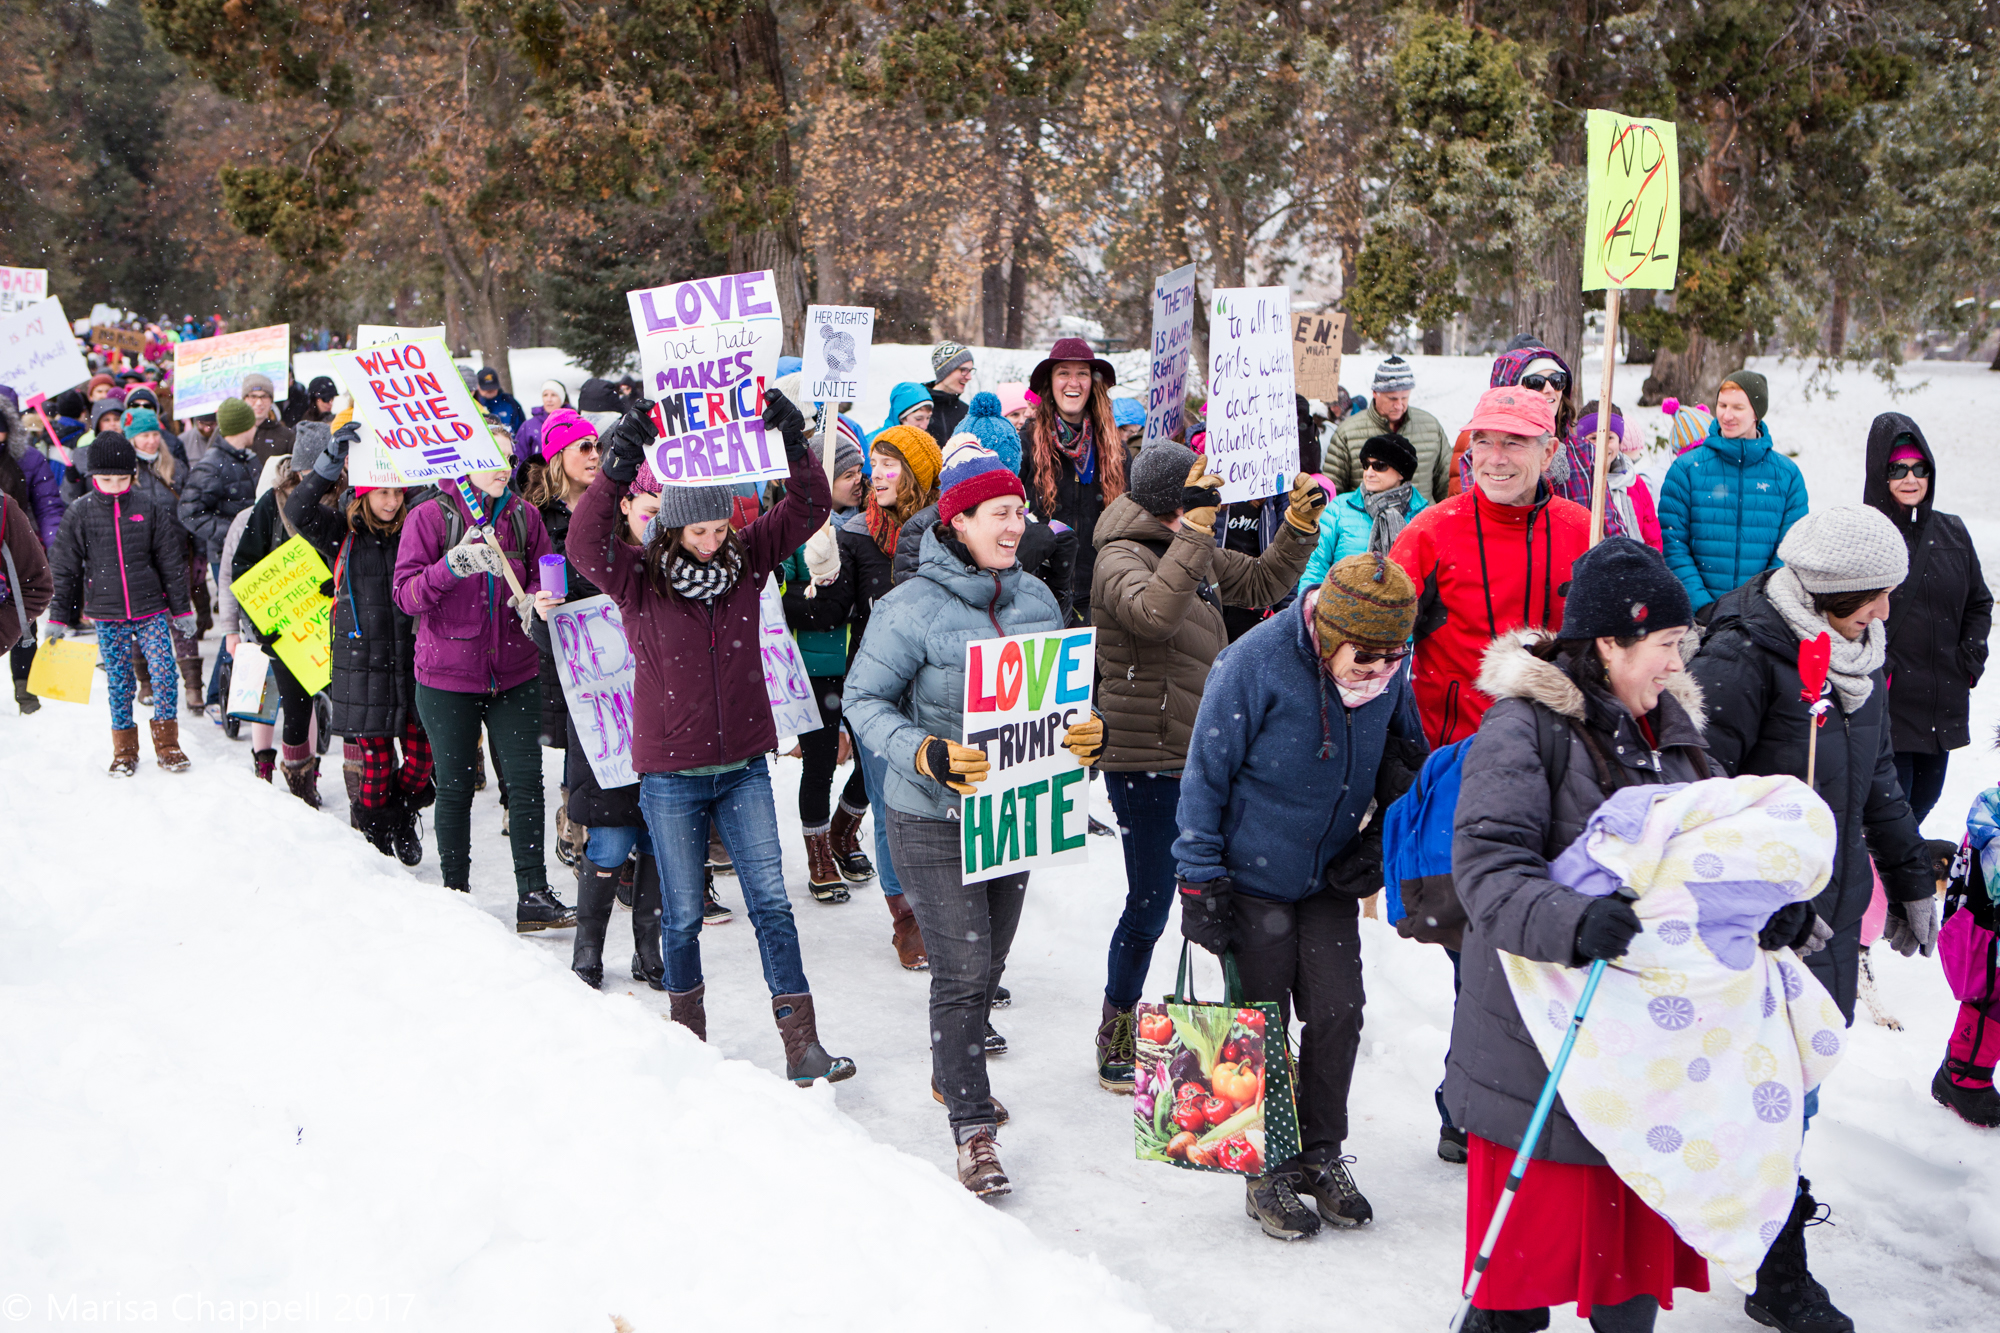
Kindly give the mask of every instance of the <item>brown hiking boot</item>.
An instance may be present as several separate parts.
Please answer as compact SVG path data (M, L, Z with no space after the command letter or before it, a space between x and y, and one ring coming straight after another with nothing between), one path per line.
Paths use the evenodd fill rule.
M706 1024L704 1003L705 983L685 992L668 992L670 1007L669 1019L688 1028L702 1041L706 1042Z
M155 719L150 722L151 737L157 765L165 772L176 773L186 772L190 767L190 760L178 744L178 719L159 720Z
M843 877L837 868L832 853L829 834L823 831L804 835L808 866L809 890L817 902L832 904L846 903L850 898Z
M787 1077L800 1087L808 1086L821 1077L830 1083L843 1081L858 1072L851 1058L829 1056L817 1039L813 999L809 993L773 996L774 1017L782 1038L786 1055Z
M989 1104L993 1112L996 1124L1004 1126L1010 1119L1010 1115L1006 1107L989 1093ZM946 1104L945 1099L933 1076L931 1087L931 1094L934 1100L941 1105Z
M884 897L893 918L892 939L901 965L907 970L929 970L928 957L921 930L905 896L900 894Z
M317 786L319 770L319 759L315 756L302 761L283 761L281 765L289 791L314 809L321 809L322 802Z
M851 883L863 883L875 878L875 869L870 859L861 849L859 843L859 831L865 807L860 811L852 811L843 803L837 803L829 829L833 857L843 877Z
M139 750L137 727L112 730L114 753L108 772L113 777L129 777L135 773Z
M1011 1184L998 1160L994 1133L982 1129L958 1147L957 1161L959 1178L962 1185L979 1197L988 1198L1003 1196L1011 1192Z
M205 709L205 693L202 677L202 665L198 656L192 659L182 658L178 663L182 677L185 694L185 707L197 718Z

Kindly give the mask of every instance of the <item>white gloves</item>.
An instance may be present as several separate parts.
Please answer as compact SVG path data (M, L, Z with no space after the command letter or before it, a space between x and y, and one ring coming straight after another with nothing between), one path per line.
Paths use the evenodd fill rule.
M813 597L817 587L830 583L838 577L840 565L837 539L830 521L805 542L803 550L810 581L804 596Z
M536 612L534 597L524 594L510 599L510 604L515 610L519 618L522 632L525 636L532 637L531 631Z
M446 553L445 561L451 573L462 578L482 573L494 577L505 577L505 557L498 549L486 543L478 529L468 529L462 541Z
M1882 936L1890 946L1905 957L1913 956L1919 952L1928 958L1933 952L1939 929L1937 900L1934 895L1908 902L1890 902Z

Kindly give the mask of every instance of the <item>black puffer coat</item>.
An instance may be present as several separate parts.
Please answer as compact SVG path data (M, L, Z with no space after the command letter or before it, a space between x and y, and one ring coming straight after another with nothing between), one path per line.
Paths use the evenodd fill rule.
M1940 480L1934 454L1916 423L1900 413L1883 413L1873 421L1867 446L1863 502L1885 514L1905 537L1910 556L1909 575L1891 598L1886 668L1893 749L1899 752L1935 754L1969 745L1969 694L1982 676L1986 664L1993 603L1974 544L1961 518L1933 511ZM1930 463L1931 477L1924 499L1913 510L1895 501L1884 474L1897 437L1909 436Z
M1836 934L1828 946L1805 959L1851 1022L1857 991L1860 922L1872 896L1871 853L1890 901L1914 901L1936 893L1924 845L1895 771L1883 672L1877 671L1870 695L1853 714L1843 713L1836 697L1818 734L1814 787L1835 813L1837 844L1831 880L1812 906ZM1690 667L1709 702L1708 740L1711 753L1730 776L1788 774L1804 780L1808 756L1809 714L1797 665L1799 641L1765 592L1771 571L1719 599L1715 616Z
M1577 684L1571 663L1543 658L1553 644L1545 631L1529 628L1505 633L1487 649L1476 685L1494 700L1461 763L1462 784L1454 827L1452 879L1467 916L1461 954L1461 989L1454 1018L1444 1097L1456 1124L1492 1142L1515 1146L1523 1138L1548 1070L1522 1020L1498 953L1574 966L1577 929L1590 899L1550 878L1550 864L1580 835L1589 817L1617 786L1698 781L1717 774L1703 748L1703 692L1686 673L1676 673L1648 721L1660 748L1649 747L1629 712L1602 690ZM1560 1162L1599 1165L1605 1160L1583 1137L1559 1100L1534 1156ZM1580 729L1589 729L1604 764L1620 766L1608 787Z
M262 464L253 453L228 446L219 434L211 438L207 452L194 467L180 494L178 516L181 524L195 540L203 558L211 563L219 559L230 524L236 515L253 503Z
M382 535L364 524L351 530L344 508L330 509L320 503L336 484L310 471L287 500L285 514L300 534L313 544L334 574L330 698L332 730L343 737L400 737L414 714L415 622L393 600L393 578L401 531Z
M116 496L103 494L93 487L66 510L49 558L56 587L48 612L52 620L75 628L82 613L99 620L136 620L169 610L175 616L191 612L185 535L156 501L132 489Z

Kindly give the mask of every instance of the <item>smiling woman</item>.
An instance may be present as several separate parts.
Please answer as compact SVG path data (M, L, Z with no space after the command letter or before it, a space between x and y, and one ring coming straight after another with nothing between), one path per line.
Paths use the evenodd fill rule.
M1088 623L1095 554L1094 529L1106 505L1126 491L1126 459L1108 391L1118 381L1111 363L1097 356L1085 338L1058 339L1050 353L1029 375L1029 389L1039 397L1026 436L1021 476L1034 509L1040 518L1062 523L1077 532L1078 544L1072 579L1072 623Z

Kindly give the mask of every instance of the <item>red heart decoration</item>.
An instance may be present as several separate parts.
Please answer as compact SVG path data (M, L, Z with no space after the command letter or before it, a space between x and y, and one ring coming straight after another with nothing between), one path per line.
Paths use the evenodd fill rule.
M1819 701L1829 671L1831 648L1830 634L1823 632L1815 638L1801 643L1798 658L1798 671L1802 681L1801 699L1811 705Z

